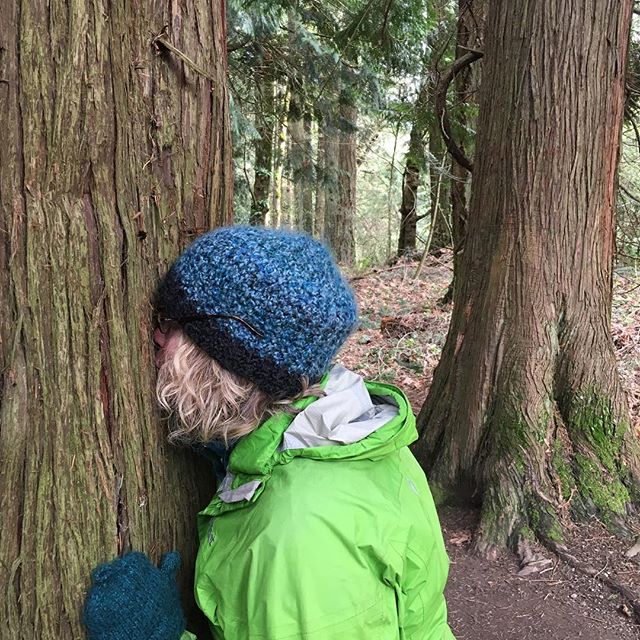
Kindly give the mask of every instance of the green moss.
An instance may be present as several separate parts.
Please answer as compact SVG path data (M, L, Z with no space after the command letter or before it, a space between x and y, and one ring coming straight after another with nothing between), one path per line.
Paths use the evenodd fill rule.
M575 482L570 465L563 454L563 450L562 441L557 437L553 444L552 455L552 465L556 472L560 483L562 496L564 500L569 500L575 487Z
M500 431L497 435L496 444L506 455L513 458L519 472L524 472L525 464L519 457L522 450L528 451L533 443L542 447L546 441L551 414L545 401L545 406L541 411L536 423L532 424L526 420L521 412L496 420L500 427Z
M555 509L549 505L536 500L529 508L529 521L531 529L540 537L549 539L559 543L563 542L563 533L561 525Z
M593 390L575 394L571 400L571 407L567 423L571 433L585 439L606 470L613 474L618 474L620 454L623 442L628 426L624 421L618 420L614 414L611 399Z
M437 507L444 505L447 501L448 495L447 491L443 488L441 484L436 481L430 481L429 485L434 502Z
M549 539L558 543L562 543L564 539L563 538L563 533L562 528L558 520L556 518L550 525L546 532Z
M535 534L534 532L530 527L525 525L521 528L519 533L521 537L525 539L530 541L534 541L537 539Z
M607 524L611 522L611 515L624 516L626 512L626 506L630 501L629 491L617 477L613 479L609 478L600 465L593 459L581 454L576 454L575 458L576 468L576 478L581 495L591 501L600 514L603 521Z

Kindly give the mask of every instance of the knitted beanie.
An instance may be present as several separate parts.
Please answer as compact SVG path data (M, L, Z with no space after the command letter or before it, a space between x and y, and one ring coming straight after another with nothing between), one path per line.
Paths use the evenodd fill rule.
M357 308L352 290L341 275L328 250L320 243L308 236L281 230L253 227L236 226L217 229L197 238L175 262L158 287L155 301L156 311L176 321L193 341L224 368L253 383L274 398L293 397L301 391L303 376L311 383L318 381L328 368L333 357L357 324ZM217 314L236 318L208 317Z

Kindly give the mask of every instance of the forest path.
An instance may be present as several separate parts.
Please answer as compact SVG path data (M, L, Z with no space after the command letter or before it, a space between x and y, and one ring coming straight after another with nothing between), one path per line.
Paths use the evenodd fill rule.
M597 580L584 576L547 552L541 551L554 562L544 572L520 577L517 557L505 551L494 563L480 558L472 553L472 538L478 514L472 510L445 508L439 511L451 562L450 578L447 590L450 623L458 640L575 640L637 640L640 636L640 626L634 625L621 598ZM362 321L360 329L353 335L339 356L341 362L367 378L391 382L404 389L417 412L422 404L445 338L450 315L450 306L440 307L437 302L446 292L451 276L451 255L444 253L438 258L429 258L419 280L413 279L418 264L409 262L354 277L352 281L359 303ZM640 431L640 277L628 268L617 272L615 277L612 327L622 379L628 394L635 427ZM614 537L595 522L574 528L567 546L580 560L615 577L635 590L640 598L640 560L626 560L624 553L629 544Z

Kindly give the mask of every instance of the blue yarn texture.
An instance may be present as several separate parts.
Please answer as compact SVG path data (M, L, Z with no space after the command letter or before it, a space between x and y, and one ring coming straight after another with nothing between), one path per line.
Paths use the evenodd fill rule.
M312 383L320 379L329 367L332 359L357 324L357 307L352 290L341 274L330 253L321 243L306 235L281 230L256 227L235 226L221 228L200 236L178 258L160 284L156 293L155 306L160 313L178 322L194 342L226 369L250 381L274 398L292 397L301 391L303 377ZM264 335L259 338L240 322L230 319L207 319L181 323L181 318L209 314L237 315Z
M86 599L83 614L83 621L86 627L88 640L179 640L186 627L175 577L181 559L176 551L163 556L159 569L155 567L144 553L132 552L111 562L99 566L92 572L92 584Z

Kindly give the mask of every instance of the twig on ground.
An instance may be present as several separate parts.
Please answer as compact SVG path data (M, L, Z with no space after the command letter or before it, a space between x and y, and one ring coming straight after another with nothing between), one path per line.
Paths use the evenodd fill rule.
M640 624L640 600L635 592L631 590L628 586L605 574L586 563L573 556L564 546L552 540L546 539L544 545L570 566L587 576L598 580L615 592L621 595L632 607L635 617L636 622Z

